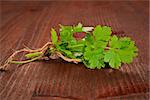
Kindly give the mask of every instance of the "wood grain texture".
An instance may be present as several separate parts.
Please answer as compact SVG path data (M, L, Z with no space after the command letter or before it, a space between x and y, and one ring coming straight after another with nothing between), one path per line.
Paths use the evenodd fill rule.
M77 1L71 2L63 1L65 2L1 2L1 7L0 14L1 18L0 29L0 63L2 64L13 52L15 50L23 48L23 43L29 47L33 48L37 48L43 46L49 39L49 32L51 27L58 28L58 24L72 25L80 22L87 26L94 26L98 24L103 25L107 25L112 27L114 34L121 36L128 36L132 38L136 43L139 49L139 56L135 58L132 64L123 64L119 70L114 70L107 68L99 70L92 70L85 68L83 64L77 64L69 63L59 60L42 61L38 61L27 64L20 66L16 65L12 65L8 66L9 71L5 73L0 71L0 100L44 100L77 99L91 100L102 99L114 100L119 99L123 99L148 100L149 96L149 52L149 29L149 25L148 21L149 15L149 8L148 1L137 1L129 2L131 1L121 2L122 1L103 2L95 1L81 2ZM18 56L22 58L22 54Z

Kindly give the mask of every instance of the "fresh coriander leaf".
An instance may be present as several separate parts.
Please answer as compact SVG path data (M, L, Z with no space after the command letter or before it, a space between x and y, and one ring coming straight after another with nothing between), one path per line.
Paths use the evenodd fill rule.
M52 45L49 45L49 42L41 48L36 51L40 51L41 52L36 52L30 53L33 50L27 49L23 49L23 51L30 52L24 56L29 59L31 60L23 61L15 61L8 59L9 64L10 63L17 63L22 64L36 60L41 58L44 56L46 56L53 57L50 55L59 56L58 53L59 52L68 59L63 59L69 62L71 61L75 63L81 62L81 59L87 68L93 69L97 68L99 69L104 68L107 63L109 64L111 68L118 69L121 65L121 63L130 63L134 60L132 59L137 56L138 49L135 45L135 42L133 41L128 37L120 37L120 38L115 35L111 36L112 30L111 32L111 27L98 25L94 28L95 27L84 27L81 23L77 24L79 25L69 26L60 25L60 39L58 42L58 37L56 32L52 27L51 32ZM82 33L86 34L85 38L81 39L82 40L75 39L75 33ZM90 31L94 30L93 31L93 32ZM44 49L46 48L47 50Z
M92 55L89 61L91 70L92 69L95 69L98 65L99 64L99 60L96 60L100 57L97 55L93 56Z
M93 42L95 43L93 44L95 48L105 48L107 46L108 42L102 41L95 41L97 42Z
M94 39L92 35L90 34L92 33L87 33L85 37L86 46L87 45L94 44Z
M121 64L121 60L119 56L115 51L111 50L105 52L104 61L109 63L110 67L117 69L118 69Z
M68 42L68 43L72 41L76 41L73 36L73 30L72 26L67 26L59 25L61 26L60 33L60 37L62 42Z
M121 62L126 63L131 63L133 59L133 56L134 58L137 54L136 51L137 53L137 49L134 42L129 38L125 37L121 37L119 40L116 36L113 36L111 39L110 43L110 47L114 49L111 50L113 50L118 54L121 61Z
M95 38L94 42L94 46L97 48L105 48L107 46L108 42L108 41L110 38L111 32L111 28L110 27L102 26L99 25L95 27L93 33L94 38Z
M134 58L137 54L137 50L138 50L136 46L135 45L134 40L133 42L130 38L124 37L125 38L120 38L119 42L120 44L120 50L118 50L118 54L120 55L120 59L121 59L123 63L131 63L133 59L133 56Z
M105 66L104 60L102 59L100 59L98 64L97 67L99 69L106 67Z
M131 63L133 59L134 53L133 51L125 50L119 50L118 53L120 58L123 63Z
M130 39L131 38L125 37L121 37L119 41L120 41L121 49L128 48L130 50L137 52L138 50L136 46L135 47L135 42Z
M91 47L89 46L85 48L84 57L85 60L89 60L92 55L91 51Z
M120 44L118 40L118 38L115 34L114 37L113 35L109 43L110 47L115 48L120 48Z
M91 69L97 68L101 69L99 68L104 67L104 63L103 58L104 57L103 53L103 49L99 48L101 49L94 50L93 48L90 47L92 46L89 46L85 48L84 57L84 63L86 63L87 67Z
M52 43L55 44L57 43L58 39L57 34L55 30L55 29L52 28L51 31Z
M81 23L77 23L79 24L77 26L73 26L73 32L83 32L83 28Z
M106 26L102 26L98 25L99 26L96 26L93 32L94 38L95 36L96 41L100 41L98 40L103 41L108 41L110 38L111 32L111 28Z

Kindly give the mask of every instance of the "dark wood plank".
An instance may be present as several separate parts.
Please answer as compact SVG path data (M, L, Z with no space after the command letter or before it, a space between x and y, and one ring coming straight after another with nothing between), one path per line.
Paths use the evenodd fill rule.
M124 36L130 36L136 43L139 49L139 56L134 59L133 63L129 65L125 64L118 70L107 69L109 68L98 70L92 70L85 68L83 64L75 64L69 63L59 60L54 60L39 62L34 62L20 66L16 65L12 65L8 66L9 71L5 73L0 71L0 99L5 100L19 100L23 99L27 100L31 99L35 100L46 99L104 99L124 99L148 99L149 87L149 69L148 65L149 59L148 53L149 49L149 42L148 44L149 36L149 25L148 21L149 17L149 8L148 1L134 1L130 2L128 1L100 2L96 1L82 2L78 1L70 2L63 1L65 2L1 2L1 15L2 21L0 25L0 55L0 62L3 63L6 59L13 51L12 49L16 50L22 48L24 44L32 48L37 48L43 46L49 39L49 31L51 27L58 28L58 24L72 25L81 22L87 26L94 26L98 24L111 26L113 30L116 35Z

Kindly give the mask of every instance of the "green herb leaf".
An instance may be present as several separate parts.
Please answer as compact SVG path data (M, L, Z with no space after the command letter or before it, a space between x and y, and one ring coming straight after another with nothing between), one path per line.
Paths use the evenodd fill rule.
M55 29L52 28L51 31L52 42L53 44L57 44L58 38L57 34L55 30Z
M67 42L68 43L72 41L74 42L75 40L73 36L73 30L72 26L67 26L59 25L61 26L60 33L60 37L62 42Z
M73 26L73 32L82 32L83 30L82 24L80 23L79 22L77 26Z
M111 50L110 50L106 52L105 51L104 61L109 63L110 67L115 68L115 69L119 68L120 64L121 66L121 61L119 56L115 51Z
M134 40L133 42L130 38L124 37L122 39L121 37L119 41L120 45L120 50L119 48L118 53L120 57L120 59L121 59L123 63L131 63L133 59L133 57L137 56L137 52L138 50L136 46L135 45Z
M91 47L93 46L89 46L85 48L84 57L84 59L83 59L87 66L87 67L92 69L96 68L100 69L100 68L105 66L103 59L104 55L103 54L103 49L100 48L100 49L95 50Z
M99 41L99 40L102 41L108 41L110 38L111 32L111 28L106 26L102 26L98 25L99 26L96 26L93 32L93 36L94 35L96 40Z
M129 38L125 37L123 37L119 39L118 38L117 36L113 36L110 41L110 49L105 55L104 61L107 62L109 62L110 66L114 68L118 68L120 66L121 62L126 63L131 63L133 59L133 56L134 58L137 54L136 51L137 53L137 49L134 42Z

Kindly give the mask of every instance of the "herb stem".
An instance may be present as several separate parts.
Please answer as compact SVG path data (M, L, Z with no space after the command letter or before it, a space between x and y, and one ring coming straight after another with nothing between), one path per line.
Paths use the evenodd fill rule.
M36 57L32 59L24 61L10 61L9 63L19 64L23 64L31 62L36 60L42 57L43 56L40 56Z
M72 48L83 47L85 45L83 44L77 44L79 45L69 46L68 47L68 48Z

